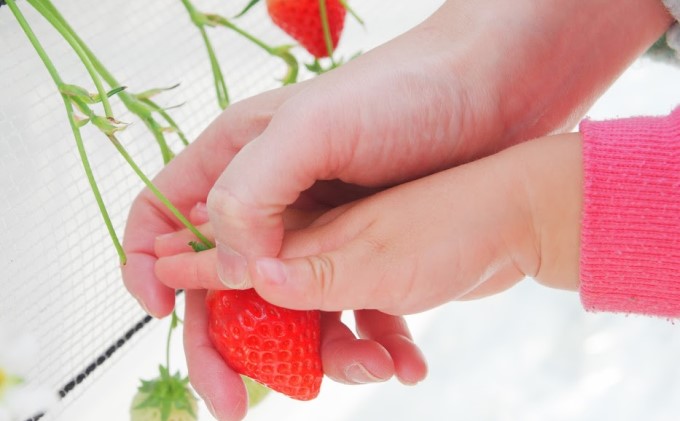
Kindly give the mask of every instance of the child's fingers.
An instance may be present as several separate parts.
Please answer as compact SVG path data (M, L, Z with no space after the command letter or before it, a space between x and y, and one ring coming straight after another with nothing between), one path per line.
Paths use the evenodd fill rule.
M355 312L355 319L359 336L380 343L389 353L394 363L395 373L401 382L407 384L414 384L423 380L427 374L427 364L422 353L413 341L408 325L403 317L393 316L373 310L360 310Z
M184 345L190 380L195 390L203 399L215 418L224 421L234 421L241 420L246 416L248 397L244 384L239 375L227 366L222 358L213 346L207 334L208 330L208 319L205 304L205 291L188 291L186 293L186 307L184 325Z
M394 364L387 350L375 341L364 339L357 339L353 333L340 319L340 313L322 313L321 337L321 351L324 373L330 378L338 382L349 384L361 384L386 381L394 375Z

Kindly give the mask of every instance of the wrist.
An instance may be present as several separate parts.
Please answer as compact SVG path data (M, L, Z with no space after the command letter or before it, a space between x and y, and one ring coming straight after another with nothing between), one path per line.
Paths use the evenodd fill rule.
M511 2L487 1L469 2L449 0L430 20L429 24L443 26L448 33L453 67L460 72L465 66L476 85L472 87L476 94L486 95L487 106L498 113L492 133L486 133L494 141L485 146L487 152L525 140L572 129L591 105L625 69L666 31L672 20L668 12L659 0L625 0L614 2L603 0L576 2L569 0L550 0L537 3L531 0L520 0Z
M579 132L546 137L519 145L513 148L518 155L517 161L524 165L519 170L520 178L518 182L523 185L524 200L528 209L527 213L532 222L533 229L527 242L530 246L525 251L525 261L529 263L525 273L543 285L558 289L577 290L579 285L579 253L583 187L582 141Z

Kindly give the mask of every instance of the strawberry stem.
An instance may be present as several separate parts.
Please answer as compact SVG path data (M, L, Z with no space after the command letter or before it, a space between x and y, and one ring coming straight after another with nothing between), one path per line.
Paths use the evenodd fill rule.
M83 40L79 37L77 33L55 6L48 0L28 0L34 2L38 1L43 8L41 13L54 27L59 26L68 33L68 37L78 44L78 48L84 52L88 60L101 78L112 88L122 86L112 74L111 74ZM154 121L151 111L134 95L125 91L120 91L118 96L129 111L136 115L144 122L146 126L154 135L154 137L159 146L165 165L175 156L167 143L159 124ZM181 138L185 136L178 129Z
M297 80L299 66L297 60L290 52L290 46L272 46L268 44L241 28L222 16L215 14L207 14L200 11L192 4L190 0L181 0L190 16L191 20L200 31L210 59L218 100L220 107L224 109L228 104L227 87L213 47L205 30L205 26L223 26L235 32L273 56L282 59L287 66L288 70L281 82L285 85L295 83Z
M190 16L192 22L198 29L201 35L209 57L217 99L221 109L225 109L229 104L229 98L227 86L220 66L216 56L214 48L209 38L205 29L206 21L205 15L196 9L194 5L188 0L181 0Z
M211 24L223 26L237 33L265 51L274 57L278 57L284 61L288 67L287 75L281 80L284 85L295 83L297 81L298 69L299 66L296 58L290 52L290 46L280 46L274 47L268 44L241 28L222 16L213 14L204 15Z
M346 0L339 0L341 5L346 9L349 14L361 25L363 26L366 24L363 20L347 2Z
M87 179L93 193L101 215L102 215L110 237L118 254L120 263L124 265L126 262L126 256L124 251L113 226L91 168L83 142L82 136L74 114L74 110L70 99L62 92L60 88L64 83L54 65L29 25L24 16L16 5L14 0L6 0L7 4L46 68L57 88L63 100L68 118L76 143L80 159L85 171Z
M190 231L203 243L210 248L215 247L210 240L209 240L187 219L153 183L144 173L124 147L113 134L107 134L108 137L114 146L132 169L160 202Z
M189 142L185 135L181 130L178 125L170 115L166 111L153 101L149 98L145 98L140 100L154 109L168 124L177 134L181 141L184 146L188 146Z
M174 330L178 325L181 321L177 315L176 310L172 311L170 325L166 341L166 368L169 373L170 371L170 356L171 340L172 334Z
M320 14L324 40L329 58L331 59L332 68L337 67L333 57L334 53L334 50L332 38L330 30L326 0L319 0L319 12Z
M53 7L48 0L27 0L27 2L43 16L61 35L67 42L78 56L88 72L95 86L101 100L105 112L105 116L109 118L113 117L111 106L106 91L103 86L100 76L90 60L89 56L83 49L81 44L73 37L71 32L67 30L60 20L52 18L52 13Z
M227 85L224 79L224 76L211 42L204 27L200 25L199 30L206 46L209 57L218 103L221 109L226 109L230 102Z

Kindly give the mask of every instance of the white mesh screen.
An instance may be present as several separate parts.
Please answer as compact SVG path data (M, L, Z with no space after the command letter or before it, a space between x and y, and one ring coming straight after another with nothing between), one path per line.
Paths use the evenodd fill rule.
M2 179L2 199L0 203L1 263L0 321L39 336L42 352L28 378L55 391L69 391L61 403L42 418L56 421L69 405L88 405L77 401L84 391L115 366L125 353L133 352L139 337L153 330L158 323L152 322L118 349L114 344L146 316L124 289L120 277L116 255L83 172L61 99L50 77L7 6L0 8L0 175ZM191 140L219 113L205 47L180 1L104 1L65 0L54 3L118 80L133 92L181 83L180 87L155 99L164 105L185 104L169 112ZM273 58L226 28L208 30L224 72L232 102L277 86L286 69L279 59ZM92 166L117 231L121 236L129 206L142 185L104 136L88 125L82 130ZM340 52L346 56L380 43L419 22L441 2L431 1L419 4L393 4L385 11L380 3L357 3L355 8L370 24L365 30L349 19ZM87 73L65 41L25 1L18 2L21 8L65 82L77 84L94 91ZM153 175L163 166L158 147L145 126L114 99L114 114L122 121L134 123L118 136L148 175ZM270 23L261 4L236 23L275 46L291 41ZM247 2L198 1L194 4L200 9L232 17ZM108 350L111 357L92 372L92 364ZM182 148L174 135L168 135L176 152ZM159 342L156 351L163 351Z
M2 186L0 205L0 321L38 336L42 351L28 378L57 391L79 382L42 420L124 420L137 378L154 376L156 364L163 363L166 323L150 322L122 286L116 255L85 178L60 97L38 57L6 7L0 7L0 174ZM430 379L416 389L390 384L354 388L326 382L319 400L303 404L275 396L251 414L253 420L483 419L502 420L638 419L673 420L680 411L680 336L675 326L653 319L585 315L573 294L556 293L525 283L506 294L479 302L456 304L412 318L414 334L431 362ZM114 75L133 92L181 83L180 87L157 98L162 105L185 104L170 112L191 140L219 113L204 45L179 0L109 1L61 0L55 4ZM680 100L679 70L645 61L633 66L590 112L597 118L666 112ZM384 42L426 18L444 0L390 1L349 1L368 24L364 29L349 19L339 53L346 56ZM234 101L274 87L285 70L281 63L226 29L209 30ZM102 134L87 126L83 131L90 159L117 231L121 234L129 206L142 185ZM87 74L65 42L23 1L18 2L65 81L86 86ZM114 100L116 116L133 124L119 136L148 175L156 174L162 164L157 145L143 125ZM284 35L270 24L260 6L237 22L273 44L288 42ZM198 8L231 16L247 2L196 0ZM180 341L173 345L174 367L182 366ZM94 370L90 370L107 351L110 357ZM176 151L181 149L176 137L167 135ZM140 327L120 348L118 341ZM211 419L203 408L200 419Z

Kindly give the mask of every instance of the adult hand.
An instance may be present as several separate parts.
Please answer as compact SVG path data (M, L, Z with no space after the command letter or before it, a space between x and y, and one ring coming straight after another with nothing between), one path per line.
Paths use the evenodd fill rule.
M319 205L336 206L384 187L409 180L485 155L516 142L574 124L590 103L632 60L659 36L670 19L656 0L625 0L612 7L604 0L575 4L567 0L556 0L536 6L532 0L471 2L449 0L442 9L416 29L324 76L305 83L269 92L230 107L188 148L161 172L154 182L184 214L205 199L218 178L210 203L218 239L226 256L221 272L224 283L248 285L243 265L261 256L277 257L282 250L284 208L320 209ZM174 289L162 284L154 272L158 257L154 248L156 236L176 231L180 225L146 189L133 203L123 243L129 259L122 271L126 286L152 316L168 315L174 304ZM196 321L197 336L186 342L192 380L200 393L211 401L220 419L238 419L244 406L243 396L221 397L217 376L204 381L209 370L229 371L214 358L205 358L216 366L200 365L201 352L212 352L201 333L200 293L189 292L187 326ZM219 280L190 278L175 286L187 289L225 287ZM236 379L225 374L223 387L237 385Z
M533 0L472 2L451 0L422 24L402 36L325 75L310 81L272 91L231 106L153 180L183 214L212 194L210 205L217 230L216 238L228 256L235 253L245 257L276 256L282 244L282 210L297 199L297 206L338 205L381 187L409 180L483 156L513 143L573 125L585 108L629 63L661 34L672 20L658 0L622 0L613 8L608 0L594 0L582 4L566 0L552 0L536 5ZM154 238L176 230L180 225L147 189L142 191L131 208L124 241L129 263L122 269L125 285L152 316L168 315L174 306L174 291L160 283L154 273ZM244 259L226 257L221 264L224 283L244 285ZM181 287L195 288L195 280L189 280ZM209 287L225 287L220 282ZM325 183L319 179L336 179Z
M322 343L321 352L325 375L336 381L351 384L384 381L396 375L401 382L408 384L416 383L423 379L427 370L424 358L412 340L409 330L403 318L384 315L373 311L362 311L355 314L357 336L340 320L340 313L325 313L322 318ZM260 132L267 123L280 102L305 86L300 84L252 98L234 106L211 125L194 144L175 159L153 181L175 205L196 225L207 221L206 207L199 205L206 200L208 191L236 151ZM171 248L163 248L164 240L155 238L177 231L181 226L148 190L144 190L134 202L126 229L124 244L129 260L122 270L126 286L149 314L159 317L169 314L174 305L175 289L161 283L154 272L158 257L171 252ZM247 398L243 383L238 375L226 365L213 347L207 335L204 292L195 277L186 277L181 288L186 288L185 347L190 378L195 389L202 397L214 415L221 420L237 420L244 417L247 406ZM287 220L290 227L303 227L315 213L311 198L306 207L309 211L287 211ZM328 190L333 187L335 200L348 201L363 192L351 187L327 185ZM176 251L188 250L186 241L181 241ZM190 255L202 258L209 257L214 251ZM209 268L215 269L214 260ZM200 227L209 235L210 231Z
M596 96L670 24L670 18L660 2L653 0L615 2L596 0L583 3L561 0L537 3L533 0L468 2L451 0L422 25L389 43L312 82L282 104L262 132L239 151L216 182L208 198L208 209L217 240L219 282L214 287L247 288L255 275L254 259L280 255L284 230L282 215L286 207L302 205L301 197L320 180L337 180L346 184L379 189L407 181L484 156L516 142L572 125Z

